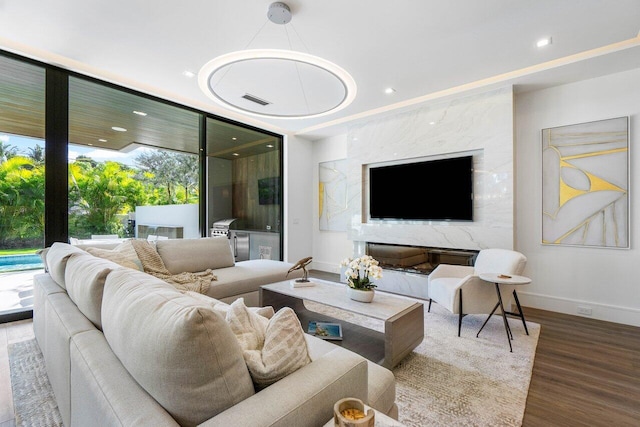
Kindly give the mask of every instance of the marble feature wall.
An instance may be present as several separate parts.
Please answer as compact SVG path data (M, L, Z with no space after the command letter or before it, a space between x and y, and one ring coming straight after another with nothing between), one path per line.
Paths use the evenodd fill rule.
M355 255L364 254L364 242L374 242L476 250L492 247L512 249L514 244L514 163L513 92L511 86L476 95L420 107L413 110L351 127L348 132L347 149L348 166L347 177L349 200L350 223L347 228L348 238L354 242ZM416 221L385 221L368 219L367 193L368 187L366 169L371 164L408 159L454 156L473 153L474 159L474 222ZM429 188L438 182L417 182L408 184L415 186L415 203L447 203L429 199Z

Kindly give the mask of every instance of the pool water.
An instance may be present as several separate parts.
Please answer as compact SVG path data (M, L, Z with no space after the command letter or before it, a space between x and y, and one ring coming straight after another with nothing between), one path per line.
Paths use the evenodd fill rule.
M41 257L38 255L35 254L31 255L18 255L0 256L0 273L5 272L26 270L39 269L44 268Z

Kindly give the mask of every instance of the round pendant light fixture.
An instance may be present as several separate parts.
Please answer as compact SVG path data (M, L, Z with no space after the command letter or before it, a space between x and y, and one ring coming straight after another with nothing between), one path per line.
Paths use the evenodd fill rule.
M355 99L357 88L355 81L347 71L332 62L310 54L292 50L276 49L246 49L222 55L206 63L201 69L198 75L198 84L207 97L224 107L243 113L267 118L294 119L314 118L334 113L346 107ZM276 2L270 5L267 16L270 21L280 25L285 25L291 21L291 11L285 3Z

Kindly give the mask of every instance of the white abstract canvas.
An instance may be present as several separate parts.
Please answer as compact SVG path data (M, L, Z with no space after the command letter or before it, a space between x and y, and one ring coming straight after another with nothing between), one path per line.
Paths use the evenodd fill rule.
M347 208L347 159L342 160L323 162L319 164L319 229L326 231L346 231L348 215Z
M542 130L543 166L542 207L543 211L542 234L542 243L552 245L568 245L590 247L629 248L629 194L628 117L610 119L547 129Z

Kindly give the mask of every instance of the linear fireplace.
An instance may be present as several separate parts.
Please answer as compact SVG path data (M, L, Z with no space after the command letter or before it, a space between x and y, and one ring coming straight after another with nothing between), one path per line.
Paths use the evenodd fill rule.
M366 253L372 256L379 261L381 268L388 270L393 270L411 273L428 275L432 271L441 263L447 264L466 265L473 265L479 251L471 250L428 247L381 243L367 242L366 247Z

